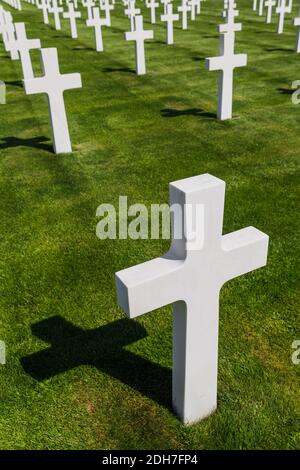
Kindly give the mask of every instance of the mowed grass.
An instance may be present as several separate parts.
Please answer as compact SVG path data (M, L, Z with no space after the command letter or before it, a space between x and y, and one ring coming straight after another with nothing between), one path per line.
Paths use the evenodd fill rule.
M165 25L154 25L155 39L146 44L147 76L139 77L134 74L134 48L122 38L129 25L120 2L112 15L112 27L103 29L105 53L94 52L93 30L79 22L79 40L71 40L66 20L61 33L41 22L41 12L23 2L23 12L11 10L16 21L26 21L28 37L41 39L43 48L57 46L62 73L78 72L82 73L83 89L64 93L74 152L70 155L54 155L51 150L51 137L45 95L26 96L22 87L20 63L11 61L1 45L0 78L7 83L7 104L0 107L0 209L1 227L0 338L7 344L7 364L0 367L0 448L5 449L235 449L300 448L300 366L292 365L292 341L300 339L299 252L299 198L300 108L291 102L291 82L300 78L300 55L294 54L295 30L287 17L284 35L275 34L275 19L269 26L252 11L250 1L240 0L239 7L243 30L237 34L236 51L248 53L248 66L236 70L234 77L234 119L228 123L215 120L218 74L205 71L204 58L219 54L219 37L215 26L221 21L222 1L202 2L202 15L184 31L175 26L175 46L165 46ZM118 205L119 195L128 195L128 203L168 203L168 182L209 172L227 183L224 222L224 234L252 224L270 235L268 267L227 283L221 291L218 406L217 412L201 423L188 427L182 425L171 410L172 311L170 306L129 321L116 303L114 272L161 255L169 246L166 240L133 240L100 241L96 236L96 208L103 202ZM40 73L38 54L36 50L32 54L36 74ZM145 28L151 28L147 10Z

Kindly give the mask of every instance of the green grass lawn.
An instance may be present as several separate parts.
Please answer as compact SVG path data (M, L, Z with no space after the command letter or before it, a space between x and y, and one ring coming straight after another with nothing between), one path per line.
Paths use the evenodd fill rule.
M139 78L134 72L134 46L122 38L129 25L119 4L112 16L112 28L104 28L105 53L94 52L93 30L79 22L79 40L69 38L68 22L64 21L61 33L43 24L41 12L23 1L23 12L12 11L15 20L27 22L28 37L41 39L43 48L57 46L62 73L77 72L82 73L83 89L66 92L65 99L74 152L70 155L53 155L45 95L26 96L22 87L20 62L11 62L1 43L0 56L0 79L7 83L7 104L0 107L0 208L1 228L0 337L7 345L7 364L0 366L0 448L5 449L194 449L300 448L300 366L292 365L292 341L300 339L299 254L299 196L300 108L291 102L290 86L293 80L300 79L300 55L294 54L295 30L288 16L284 35L276 35L275 18L269 26L251 10L251 0L239 0L239 7L243 30L237 34L236 52L248 53L248 66L235 71L234 118L229 122L216 121L218 73L205 71L204 58L219 54L219 37L215 26L221 21L222 1L209 0L202 4L203 14L184 32L176 25L174 46L165 46L165 25L154 25L155 39L146 44L147 75ZM172 311L171 306L129 321L116 303L114 272L164 254L170 243L166 240L133 240L101 241L96 236L96 209L102 203L118 204L119 195L128 195L128 203L168 203L168 184L172 181L209 172L227 182L224 234L252 224L270 236L268 267L227 283L221 291L218 408L215 414L199 424L185 428L173 413L171 407ZM40 72L38 54L36 50L32 54L36 73ZM148 11L145 26L151 30Z

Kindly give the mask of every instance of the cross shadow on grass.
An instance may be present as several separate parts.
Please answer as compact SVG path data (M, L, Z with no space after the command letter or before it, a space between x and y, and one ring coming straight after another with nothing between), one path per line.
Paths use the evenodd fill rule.
M46 137L42 136L34 138L27 139L17 138L19 137L9 136L11 137L1 138L2 142L0 140L0 149L4 149L18 147L31 147L36 149L43 150L53 153L53 148L51 144L45 144L50 140Z
M60 316L54 316L31 326L33 334L44 341L51 344L51 346L38 352L22 358L21 363L25 371L38 381L42 381L82 365L91 365L128 385L144 395L156 401L161 405L171 409L171 370L149 361L125 349L127 346L148 336L145 328L135 321L127 319L122 319L92 330L84 330L77 327Z
M285 48L277 47L273 48L275 47L271 48L273 47L268 47L264 49L267 52L295 52L294 49L290 48Z
M84 46L76 46L71 50L78 51L95 51L95 48Z
M206 112L201 109L197 108L191 108L183 110L178 110L170 108L166 108L161 110L161 115L162 117L171 118L183 116L189 116L204 117L214 119L218 118L216 117L218 116L214 113Z
M135 70L132 69L127 67L115 68L109 67L105 67L103 70L103 72L108 73L120 72L136 74Z
M201 57L196 56L192 57L192 60L197 62L204 61L205 61L205 57Z
M277 88L277 91L282 94L293 94L296 90L297 89L285 88L281 87L283 88Z
M21 80L18 80L14 81L6 81L5 84L8 85L19 87L23 88L23 84Z

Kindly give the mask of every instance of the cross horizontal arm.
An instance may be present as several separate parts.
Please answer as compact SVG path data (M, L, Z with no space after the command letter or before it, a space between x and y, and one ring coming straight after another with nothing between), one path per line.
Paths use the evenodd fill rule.
M205 60L205 64L206 68L210 71L213 71L229 69L234 69L235 67L239 67L246 66L247 64L247 54L230 54L232 55L223 56L225 55L208 58Z
M242 24L240 23L235 23L229 26L227 22L226 24L224 24L218 25L218 32L221 33L227 33L228 31L233 32L238 32L242 30Z
M139 265L120 271L116 273L116 285L117 289L118 303L123 310L132 318L143 314L174 302L181 299L178 290L174 289L174 285L178 285L178 277L184 261L180 260L169 259L161 257Z
M224 283L234 278L257 269L266 265L267 259L269 237L264 233L253 227L248 227L223 236L221 244L224 258L222 277L223 284Z
M34 94L43 93L47 93L47 91L46 78L44 77L37 77L39 78L27 79L23 81L24 85L24 88L27 95Z

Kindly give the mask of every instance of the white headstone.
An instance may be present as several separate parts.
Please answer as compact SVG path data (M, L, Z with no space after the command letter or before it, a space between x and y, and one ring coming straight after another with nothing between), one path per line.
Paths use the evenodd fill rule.
M279 1L278 5L276 9L276 13L278 14L277 33L279 34L283 34L285 15L286 13L290 13L291 12L289 3L288 5L286 1L287 0L279 0Z
M173 14L173 5L174 4L170 3L167 6L167 13L161 16L161 21L167 23L167 39L166 41L168 45L172 45L174 43L173 24L174 22L179 20L179 15L177 14Z
M61 30L61 26L60 15L63 11L63 7L59 7L57 1L58 0L52 0L52 2L50 6L49 7L48 12L53 14L54 16L55 26L56 30Z
M234 68L239 67L246 66L247 62L247 54L234 54L235 32L241 30L241 23L234 23L234 10L232 9L228 10L227 23L219 26L219 31L221 35L220 56L206 59L205 63L206 67L209 71L215 71L220 70L221 74L219 80L218 103L218 118L221 120L231 119L232 115L233 83L233 74Z
M266 9L267 7L266 14L266 23L268 24L272 22L272 8L277 5L275 4L277 3L276 0L266 0L265 3Z
M188 1L186 0L182 0L182 2L181 6L179 6L177 10L182 14L182 29L185 30L187 29L187 14L190 10L191 12L191 8L188 4Z
M23 79L30 79L34 77L31 59L30 54L30 50L37 49L41 49L41 43L39 39L27 39L25 24L23 23L15 23L15 29L16 39L14 43L14 47L19 53L23 74Z
M17 50L15 47L15 43L16 39L15 34L15 28L12 17L11 13L9 12L4 11L4 17L3 15L4 20L1 25L1 29L2 37L4 45L6 51L10 52L11 60L17 60L19 59L19 55Z
M188 3L189 7L190 5L191 11L191 20L194 21L196 20L196 12L197 4L197 0L189 0Z
M218 340L219 308L219 295L223 284L230 280L266 265L268 249L268 236L252 226L226 235L222 234L225 188L225 184L222 180L207 174L170 183L170 202L181 209L175 212L172 222L173 236L170 250L164 256L116 273L116 283L119 306L132 318L173 303L173 405L177 413L185 423L192 423L205 418L214 412L217 406ZM179 224L183 234L180 238L175 236ZM182 215L184 220L176 220Z
M52 130L54 149L55 153L70 153L72 150L63 95L64 91L83 87L82 86L80 73L68 74L61 74L59 68L57 49L55 48L40 49L42 70L44 75L41 77L24 80L24 88L27 95L45 93L48 97L48 104Z
M108 26L108 22L107 18L103 19L100 16L100 10L97 6L92 9L92 18L91 18L86 21L86 25L89 27L94 27L95 37L96 51L100 52L104 50L103 47L102 30L102 26Z
M111 4L110 4L109 0L104 0L104 9L106 16L107 26L111 27L111 16L110 11L114 9L114 6Z
M130 20L131 32L135 30L135 19L136 15L139 15L141 11L140 9L135 7L135 0L129 0L128 6L126 10L125 8L125 13L129 18Z
M259 0L259 7L258 12L259 16L262 16L263 15L264 3L265 0Z
M37 2L36 4L38 9L42 10L43 16L43 20L44 24L49 24L49 17L48 13L49 7L49 0L37 0Z
M154 35L153 30L143 30L143 16L135 16L135 30L130 32L125 32L125 39L128 41L135 41L136 70L138 75L142 75L146 73L145 56L145 50L144 41L148 39L153 39Z
M95 1L93 0L82 0L82 4L87 10L87 17L88 19L92 18L92 9L95 5Z
M170 2L172 0L160 0L162 5L163 5L164 11L164 15L167 14L167 6Z
M78 38L77 25L77 18L81 18L81 13L80 11L76 11L74 7L74 4L70 2L67 3L68 9L68 11L63 13L63 18L65 19L69 19L70 24L71 36L74 39Z
M151 23L154 24L156 23L156 10L159 6L159 3L154 0L146 0L146 6L150 9L151 13Z
M297 27L296 44L296 52L299 53L300 51L300 15L299 17L295 17L293 21L293 25L296 27Z

